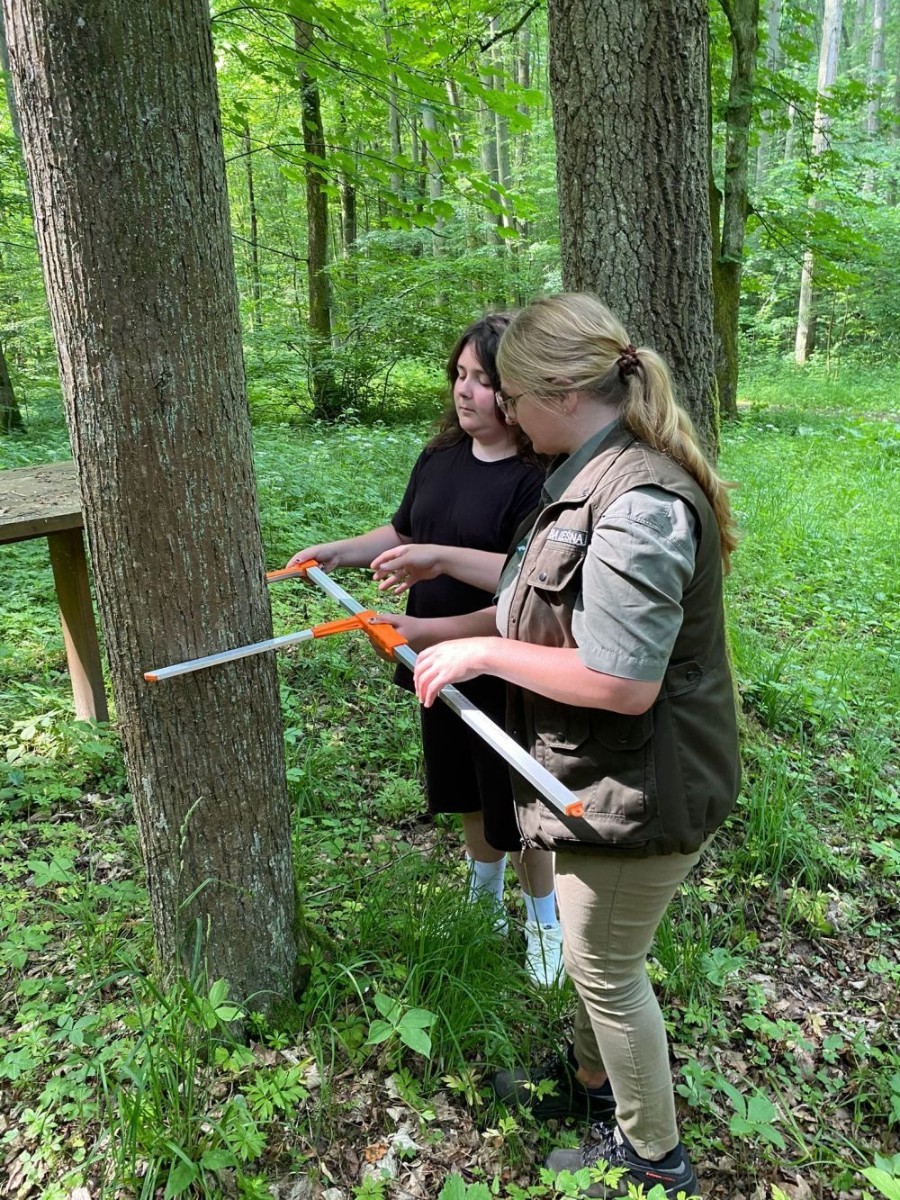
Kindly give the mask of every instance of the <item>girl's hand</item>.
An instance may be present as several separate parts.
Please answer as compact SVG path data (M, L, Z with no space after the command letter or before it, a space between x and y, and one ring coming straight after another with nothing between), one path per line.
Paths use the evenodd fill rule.
M422 644L428 622L427 619L413 617L405 614L398 614L386 612L377 614L377 622L389 625L396 629L406 640L413 650L417 650L417 640ZM394 661L391 657L382 655L390 661Z
M424 649L418 656L414 674L417 697L424 707L431 707L442 688L448 684L463 682L489 671L490 653L497 639L490 637L477 637L444 642Z
M406 544L385 551L377 556L370 564L375 579L379 581L379 590L389 590L399 595L406 591L415 583L435 578L444 572L440 556L441 546L426 544Z
M314 559L325 573L329 573L341 565L340 550L342 543L338 541L311 546L297 552L290 558L286 565L289 568Z

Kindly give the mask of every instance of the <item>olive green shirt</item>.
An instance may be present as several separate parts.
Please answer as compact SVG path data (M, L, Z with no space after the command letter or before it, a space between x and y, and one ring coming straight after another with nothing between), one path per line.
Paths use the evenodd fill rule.
M681 597L694 572L696 547L696 519L688 503L659 487L643 486L629 491L614 501L594 528L582 569L582 588L572 616L572 631L582 663L588 668L618 677L650 682L661 681L682 623ZM556 503L618 425L615 421L597 433L571 455L552 464L542 493L542 504ZM497 588L497 627L505 637L513 586L531 535L521 540L505 567Z

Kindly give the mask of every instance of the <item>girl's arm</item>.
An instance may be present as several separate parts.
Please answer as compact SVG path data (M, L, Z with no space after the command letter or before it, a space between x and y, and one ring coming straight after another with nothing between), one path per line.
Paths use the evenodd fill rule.
M497 637L495 608L490 607L472 613L442 618L418 618L403 614L379 613L379 622L389 624L403 635L413 650L419 652L427 647L446 642L450 639L477 639L492 640Z
M462 547L410 543L384 550L370 564L381 591L388 590L400 594L417 582L433 579L441 575L448 575L466 584L493 593L496 589L505 558L504 554Z
M287 563L288 568L314 558L326 573L340 567L366 567L372 559L385 551L402 545L407 540L396 531L393 525L387 524L351 538L310 546L295 553Z

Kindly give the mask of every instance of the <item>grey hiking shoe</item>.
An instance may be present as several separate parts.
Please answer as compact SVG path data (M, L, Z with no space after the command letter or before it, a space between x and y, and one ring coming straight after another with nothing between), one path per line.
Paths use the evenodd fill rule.
M628 1196L630 1187L642 1186L647 1194L654 1186L661 1186L666 1196L674 1200L682 1195L690 1199L698 1196L697 1179L686 1153L681 1143L660 1162L652 1162L637 1155L617 1124L611 1127L592 1126L590 1137L580 1148L555 1150L551 1153L545 1164L547 1168L557 1173L564 1170L575 1172L583 1168L601 1165L604 1160L611 1168L624 1168L625 1172L616 1185L601 1183L593 1184L579 1194L583 1197L603 1199Z
M608 1084L598 1089L588 1089L576 1077L577 1064L572 1046L568 1045L565 1059L555 1058L536 1071L528 1072L523 1069L496 1071L489 1081L496 1097L503 1102L529 1109L538 1121L573 1117L600 1124L613 1122L615 1113L615 1100Z

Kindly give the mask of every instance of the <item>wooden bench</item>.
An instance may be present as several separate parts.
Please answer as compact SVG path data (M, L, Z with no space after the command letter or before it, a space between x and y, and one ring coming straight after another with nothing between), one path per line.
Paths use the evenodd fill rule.
M11 543L41 537L47 538L77 718L107 721L108 713L97 631L92 605L84 543L82 510L74 462L68 461L0 472L0 543Z

